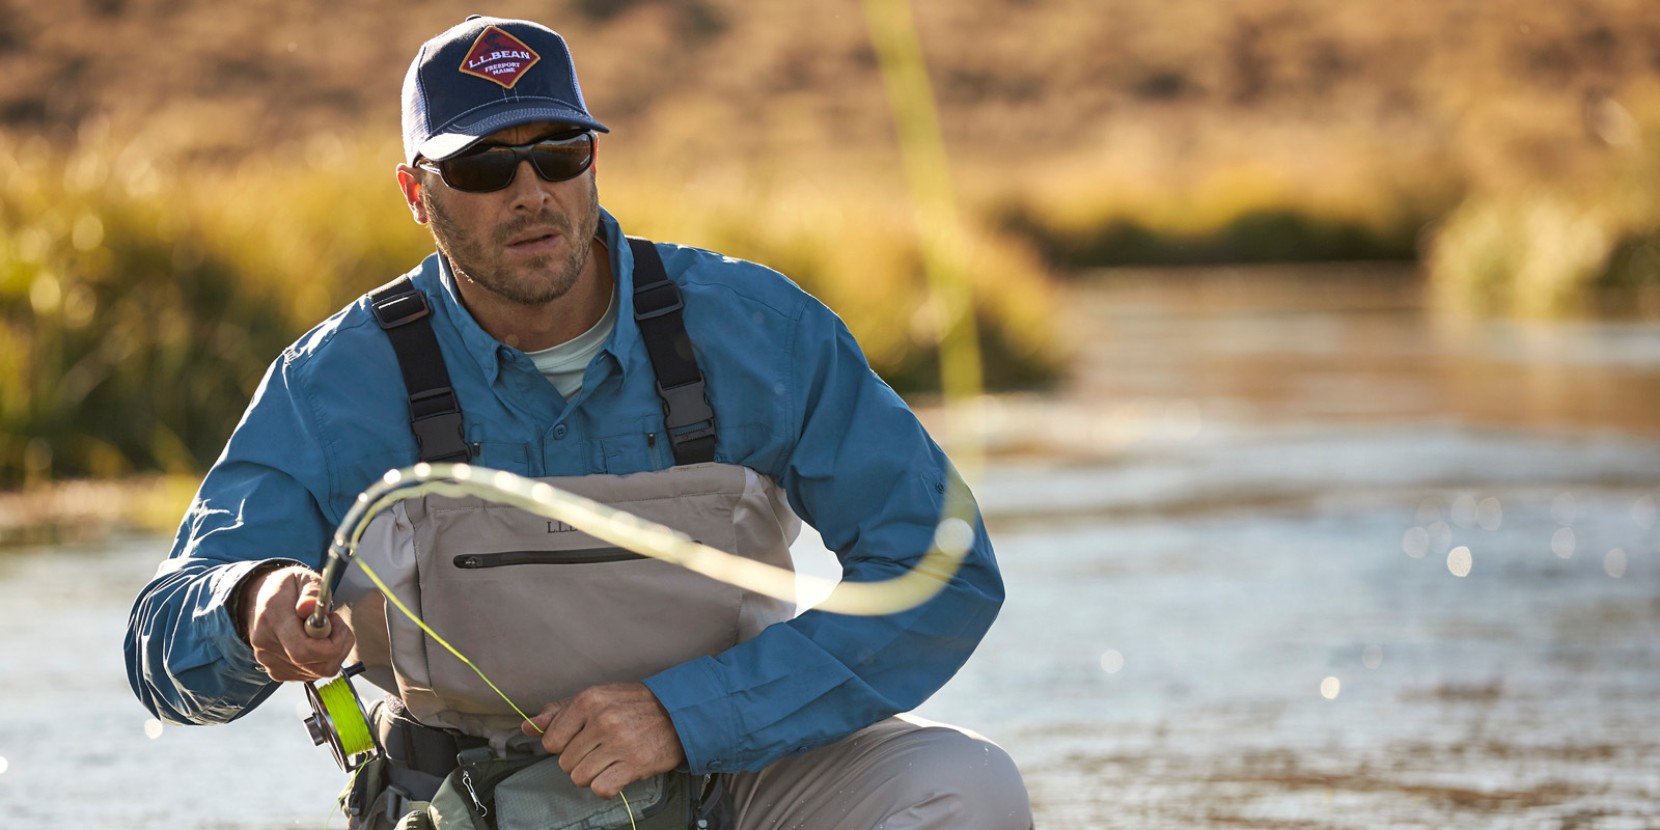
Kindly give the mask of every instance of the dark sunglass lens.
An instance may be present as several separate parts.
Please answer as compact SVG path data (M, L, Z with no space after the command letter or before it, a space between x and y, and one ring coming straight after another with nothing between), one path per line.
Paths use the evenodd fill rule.
M440 164L445 182L455 189L472 192L487 192L501 189L510 184L518 161L511 149L506 147L492 147L455 157Z
M529 152L540 177L555 182L571 179L583 173L591 163L593 145L591 136L584 135L573 139L543 141L533 145Z

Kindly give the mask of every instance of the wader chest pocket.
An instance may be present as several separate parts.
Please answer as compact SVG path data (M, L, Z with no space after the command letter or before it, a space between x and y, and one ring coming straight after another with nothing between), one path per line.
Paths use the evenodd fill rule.
M530 565L592 564L640 560L648 557L620 548L609 547L556 551L513 551L483 554L466 554L454 556L453 563L457 568L474 570L489 568Z

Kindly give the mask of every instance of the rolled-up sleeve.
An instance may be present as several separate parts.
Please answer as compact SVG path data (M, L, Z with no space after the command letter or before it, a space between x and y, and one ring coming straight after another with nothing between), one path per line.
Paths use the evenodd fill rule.
M181 524L169 557L141 592L131 611L124 647L129 682L138 698L157 718L174 723L223 723L241 716L269 696L278 687L256 666L251 649L238 637L227 607L239 582L264 560L287 559L318 567L330 532L316 494L327 494L328 459L311 410L287 360L279 358L268 371L223 454L205 478Z
M756 770L780 758L827 744L882 718L914 708L941 687L962 666L990 626L1003 600L1003 587L984 526L951 464L900 397L873 373L853 337L834 314L812 300L798 319L791 345L792 444L779 453L780 464L768 471L783 484L795 509L839 556L845 581L870 582L898 576L916 565L930 548L941 519L949 514L974 516L973 544L957 572L939 594L915 609L880 617L857 617L810 610L720 654L686 662L645 681L671 713L693 772Z

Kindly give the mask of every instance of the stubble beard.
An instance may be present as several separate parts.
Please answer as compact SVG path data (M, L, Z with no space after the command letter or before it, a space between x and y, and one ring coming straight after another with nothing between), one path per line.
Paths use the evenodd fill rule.
M465 279L513 303L529 306L538 306L560 299L572 289L587 265L598 224L597 184L590 178L589 194L581 214L574 223L570 216L548 210L516 219L496 228L487 242L463 229L456 217L434 196L431 188L424 188L421 195L436 245L448 260L457 279ZM515 235L532 226L552 226L572 244L569 251L563 258L552 254L533 257L512 268L502 262L502 252Z

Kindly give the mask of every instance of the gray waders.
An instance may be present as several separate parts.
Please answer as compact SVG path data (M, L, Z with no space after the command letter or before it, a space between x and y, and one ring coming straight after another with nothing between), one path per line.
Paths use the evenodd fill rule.
M337 589L337 600L358 641L351 659L364 665L363 677L390 693L370 717L382 752L359 768L341 801L354 827L514 830L570 830L719 828L731 825L730 801L718 777L671 773L628 785L622 799L607 801L574 784L537 742L520 734L521 716L495 690L387 601L356 562L367 563L395 596L490 677L505 695L528 713L596 684L639 680L690 659L719 653L794 613L791 606L601 542L558 522L477 499L430 496L397 504L371 523ZM667 433L678 466L665 471L543 479L554 486L667 525L709 546L789 569L789 546L800 526L774 482L749 469L714 463L715 420L684 330L679 297L651 242L629 238L635 261L635 317L656 373ZM370 294L374 314L393 344L409 396L410 425L423 461L470 461L461 412L433 333L424 296L403 277Z

